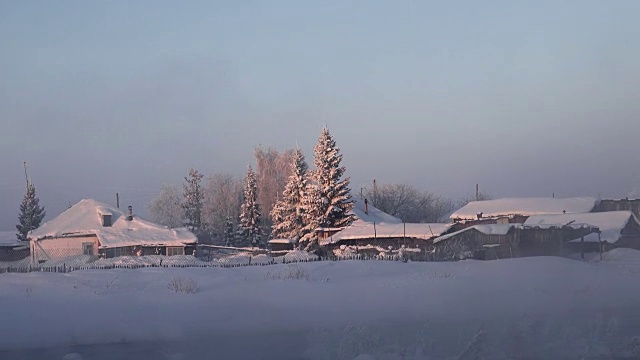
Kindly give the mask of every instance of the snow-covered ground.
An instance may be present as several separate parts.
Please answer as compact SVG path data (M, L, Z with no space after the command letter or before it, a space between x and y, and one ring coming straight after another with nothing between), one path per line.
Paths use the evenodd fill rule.
M0 359L211 359L435 359L586 358L640 356L640 251L618 249L604 255L604 261L590 255L587 262L551 257L524 258L493 261L467 261L442 263L379 261L332 261L235 268L156 268L77 271L65 274L48 273L0 274Z

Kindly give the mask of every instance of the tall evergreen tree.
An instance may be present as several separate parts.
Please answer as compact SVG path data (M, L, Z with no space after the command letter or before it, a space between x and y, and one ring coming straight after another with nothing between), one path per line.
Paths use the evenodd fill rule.
M39 199L36 195L36 190L34 185L29 180L22 202L20 206L19 223L16 227L18 232L16 235L19 241L24 241L28 240L28 232L39 227L46 214L44 208L39 205Z
M281 199L277 201L271 213L273 222L272 231L272 237L277 238L297 239L298 240L302 239L306 233L304 221L304 208L303 200L306 196L307 184L307 171L308 167L301 149L296 148L291 164L291 173L282 195Z
M307 189L307 195L304 201L305 212L306 234L303 240L308 243L306 247L313 246L317 239L315 232L316 228L341 228L349 225L355 220L355 216L350 213L354 205L351 196L349 187L350 179L347 177L343 179L346 168L340 165L343 157L328 129L325 127L322 131L314 148L314 162L315 168L311 173L311 180Z
M262 237L263 234L261 226L262 219L261 218L260 206L257 202L258 196L256 181L256 175L253 171L250 165L249 166L244 181L244 201L241 207L240 222L238 226L238 231L240 238L241 245L246 245L257 246L261 245Z
M185 181L183 185L183 195L184 201L182 204L182 208L184 209L185 225L193 232L197 235L202 235L204 232L204 225L202 221L202 216L204 196L202 189L201 183L203 175L194 169L190 169L188 177L184 177Z

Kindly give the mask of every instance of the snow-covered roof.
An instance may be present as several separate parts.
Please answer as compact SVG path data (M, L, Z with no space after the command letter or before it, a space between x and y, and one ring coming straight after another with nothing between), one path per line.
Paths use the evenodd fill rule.
M474 229L484 234L489 235L506 235L513 228L522 225L520 224L483 224L481 225L477 225L465 228L455 232L441 236L433 240L434 244L448 239L457 235L464 232Z
M196 236L185 228L173 229L147 221L136 216L130 221L126 219L127 217L121 210L106 204L90 199L84 199L51 220L29 233L29 238L33 240L70 236L91 235L97 235L101 248L143 245L148 246L159 246L191 244L198 242ZM101 215L111 215L111 226L102 226Z
M273 244L293 244L297 243L297 240L295 239L277 238L279 239L272 239L268 241L268 243Z
M597 227L601 230L600 239L609 243L615 243L620 239L622 230L626 227L629 222L633 221L640 224L638 219L631 211L613 211L611 212L602 212L578 214L542 215L531 216L525 221L524 226L538 227L543 228L559 227L568 225L574 227L586 226ZM598 242L598 233L593 233L585 236L585 241L590 242Z
M18 240L16 235L16 231L0 231L0 246L11 246L24 245L25 243Z
M564 198L555 198L542 197L538 198L506 198L493 200L479 201L473 201L453 213L449 218L467 220L477 219L477 216L480 212L484 218L491 217L521 215L527 216L547 214L580 213L588 213L597 205L598 201L596 198L588 197Z
M379 209L373 206L370 201L366 207L364 200L356 199L354 203L354 208L350 211L358 218L354 221L354 225L357 225L359 223L374 223L379 224L383 223L392 224L401 224L402 220L396 217L386 213Z
M351 240L381 238L402 238L402 237L423 239L427 240L441 235L450 229L453 224L437 223L409 223L405 224L401 223L382 223L378 224L368 223L360 222L362 223L355 223L330 237L319 241L320 245L323 246L336 243L342 240Z

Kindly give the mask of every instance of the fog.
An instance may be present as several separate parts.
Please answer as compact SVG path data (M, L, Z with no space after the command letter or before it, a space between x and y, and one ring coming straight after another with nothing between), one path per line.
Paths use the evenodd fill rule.
M328 1L314 4L294 1L240 5L233 1L176 3L145 1L130 4L110 2L17 2L0 4L0 230L14 230L25 185L23 161L50 218L84 197L114 203L118 191L122 203L144 214L144 208L163 183L180 184L191 166L203 173L228 172L241 176L259 144L282 149L301 146L309 160L322 126L328 126L341 148L354 191L372 182L406 182L433 193L456 197L472 194L476 183L492 196L640 196L639 142L640 80L638 2L556 1L442 3L413 2Z

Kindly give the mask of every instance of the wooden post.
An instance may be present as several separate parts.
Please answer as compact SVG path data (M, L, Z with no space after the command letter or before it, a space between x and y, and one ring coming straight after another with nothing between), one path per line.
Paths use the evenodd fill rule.
M603 258L603 244L601 240L601 232L598 232L598 237L600 248L600 259L602 262Z

